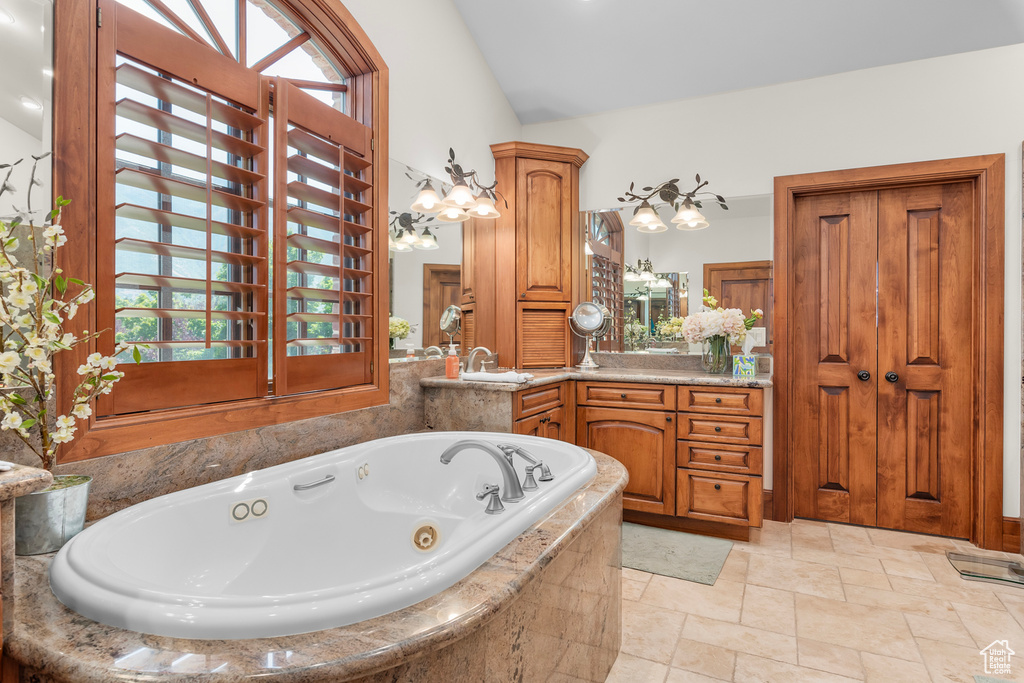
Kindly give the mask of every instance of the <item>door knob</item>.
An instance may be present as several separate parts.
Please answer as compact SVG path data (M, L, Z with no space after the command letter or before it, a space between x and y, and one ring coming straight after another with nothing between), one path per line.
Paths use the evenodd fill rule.
M672 417L670 416L666 416L666 418L668 422L672 422Z
M898 374L894 372L890 371L885 374L885 378L888 382L893 383L897 382L899 378Z
M866 371L867 370L863 370L857 373L857 377L862 381L868 381L870 378L870 372Z

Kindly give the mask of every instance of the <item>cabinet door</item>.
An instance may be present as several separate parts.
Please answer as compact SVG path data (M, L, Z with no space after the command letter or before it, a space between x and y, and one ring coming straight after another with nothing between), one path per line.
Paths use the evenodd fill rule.
M546 414L542 413L517 420L513 423L513 433L521 435L536 436L548 436L541 431L545 424L544 419Z
M538 414L517 420L513 427L513 432L517 434L536 436L569 442L572 443L572 436L569 432L565 406L560 406Z
M572 185L572 164L520 158L517 163L516 242L517 246L516 277L518 300L571 302L571 289Z
M576 416L577 445L607 454L620 461L629 472L629 481L623 494L623 508L658 514L671 515L675 513L676 460L675 455L675 443L676 431L673 413L638 410L592 407L579 407Z

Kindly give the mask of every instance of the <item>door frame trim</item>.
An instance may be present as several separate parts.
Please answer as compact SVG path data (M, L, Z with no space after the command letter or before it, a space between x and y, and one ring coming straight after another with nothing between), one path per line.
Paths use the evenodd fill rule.
M794 488L793 470L788 451L791 424L789 414L792 347L789 302L793 275L790 269L790 237L795 217L795 199L807 195L965 181L972 182L976 209L973 240L975 248L975 292L973 354L975 404L972 449L973 477L971 509L973 543L983 548L1002 550L1003 454L1003 378L1005 207L1005 154L998 154L783 176L774 178L774 274L772 298L774 325L774 388L773 459L774 487L772 520L787 522L793 520Z

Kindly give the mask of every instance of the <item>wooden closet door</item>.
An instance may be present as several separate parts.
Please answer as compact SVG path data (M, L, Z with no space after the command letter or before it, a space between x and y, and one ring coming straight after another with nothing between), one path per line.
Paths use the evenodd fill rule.
M516 276L518 301L547 301L566 302L571 301L572 165L567 163L522 158L517 160ZM511 258L512 254L499 254L500 259Z
M970 537L972 501L972 412L974 388L970 358L975 335L972 327L973 277L972 223L975 211L971 182L879 191L879 236L878 483L877 526L953 537Z
M877 245L877 195L874 191L800 197L795 202L795 222L791 239L791 321L792 415L791 455L794 468L794 510L795 516L868 525L875 525L876 379L877 352L875 292Z

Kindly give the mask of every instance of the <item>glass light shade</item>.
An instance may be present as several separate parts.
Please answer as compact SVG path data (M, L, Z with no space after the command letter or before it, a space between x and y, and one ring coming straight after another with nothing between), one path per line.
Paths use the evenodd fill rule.
M399 240L395 242L394 251L399 252L407 252L412 251L413 248L411 244Z
M418 244L420 240L413 228L410 227L405 229L399 241L401 243L407 244L411 246L414 246Z
M676 228L681 230L694 231L703 229L709 227L709 222L701 217L700 219L685 223L676 224Z
M411 210L423 213L435 213L439 211L443 208L443 202L432 186L432 184L428 182L420 192L415 201L411 206Z
M584 250L586 255L590 256L594 254L593 249L592 249L589 241L585 241L585 248Z
M648 299L647 295L645 294L640 294L637 298L638 301L647 301Z
M653 234L667 231L667 226L659 218L654 222L637 226L638 233Z
M674 224L687 223L698 220L704 220L704 216L700 212L694 205L684 203L676 214L670 221Z
M464 181L459 180L444 198L443 202L446 206L458 208L467 209L475 205L477 201L471 190Z
M627 270L623 276L623 280L629 282L636 282L641 280L639 274L631 270Z
M394 237L394 234L389 231L389 240L388 238L389 251L395 251L397 248L397 243Z
M665 278L659 278L652 286L654 287L667 289L672 287L672 283Z
M651 206L648 201L644 200L635 214L628 224L639 227L661 221L657 213Z
M474 217L489 219L496 219L501 215L496 208L492 199L485 194L481 194L476 200L476 205L466 211Z
M444 206L437 217L438 220L451 223L467 221L470 217L463 209L455 207Z
M416 249L427 250L439 249L435 236L430 232L428 228L424 228L423 232L419 239L418 243L414 245Z
M653 272L644 270L639 273L640 280L650 282L655 282L658 278Z

